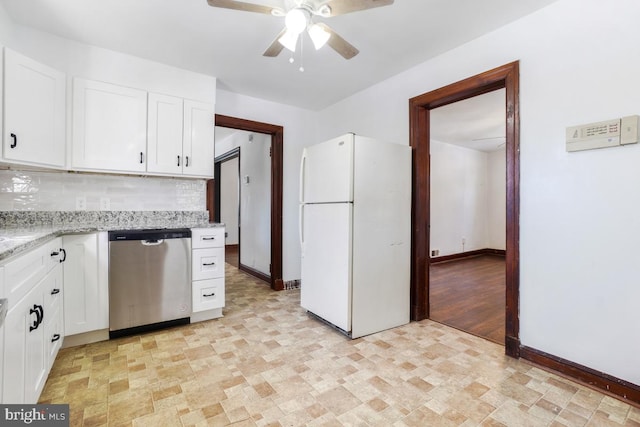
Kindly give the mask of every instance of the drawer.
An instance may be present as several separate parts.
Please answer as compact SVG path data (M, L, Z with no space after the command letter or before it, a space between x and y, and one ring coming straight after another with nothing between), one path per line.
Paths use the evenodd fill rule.
M45 305L49 311L57 310L58 308L62 306L63 294L63 267L58 264L57 267L48 274L45 279L45 284L43 290L45 297Z
M51 271L50 270L66 260L66 251L62 247L62 238L57 238L43 245L43 249L48 260L47 267L47 271Z
M224 248L207 248L203 249L194 249L192 252L192 281L224 277Z
M193 282L192 299L192 308L193 312L203 311L217 308L221 308L225 306L225 295L224 278L197 281Z
M224 227L218 227L214 228L208 228L192 229L192 249L203 248L224 247L225 241L225 231Z

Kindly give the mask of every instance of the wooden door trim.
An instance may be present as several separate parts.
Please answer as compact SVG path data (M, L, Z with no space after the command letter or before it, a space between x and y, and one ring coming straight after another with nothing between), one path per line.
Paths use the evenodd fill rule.
M430 110L445 105L496 90L504 88L506 92L506 298L505 352L508 356L519 357L520 346L519 333L519 141L519 62L516 61L421 95L409 99L410 142L413 152L412 262L411 271L411 320L421 320L429 317L430 207L430 166L429 162L430 142Z
M282 274L282 230L283 232L282 221L283 179L283 126L259 122L228 116L215 114L215 125L218 126L253 132L263 133L271 135L271 283L271 288L275 290L284 290L284 285Z

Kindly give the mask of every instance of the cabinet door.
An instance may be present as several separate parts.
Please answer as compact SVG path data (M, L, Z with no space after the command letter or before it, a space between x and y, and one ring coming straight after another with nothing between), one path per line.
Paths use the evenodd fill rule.
M165 95L149 93L148 100L148 112L147 145L148 152L147 167L148 172L164 173L174 175L181 175L186 160L183 155L183 99Z
M65 74L59 71L5 48L4 75L4 117L3 158L10 162L58 167L65 167L65 83Z
M4 378L4 322L0 327L0 378ZM4 289L4 268L0 265L0 298L5 298L6 296ZM4 402L3 397L3 390L2 381L0 381L0 403Z
M82 235L68 235L63 237L63 246L68 256L63 264L64 272L64 325L65 335L71 335L108 328L108 309L107 278L100 271L104 271L99 267L99 241L97 233Z
M75 78L73 89L72 169L79 169L131 172L145 172L146 166L147 93L141 90L133 89L106 83Z
M214 116L212 104L188 100L184 100L184 120L183 153L185 157L185 161L183 171L184 175L207 177L213 178L214 162Z
M45 308L44 296L41 286L36 285L26 296L15 304L8 312L5 322L5 347L11 351L5 351L4 360L3 395L3 403L36 403L46 379L47 367L47 357L44 342L44 320L38 323L38 319L48 315Z

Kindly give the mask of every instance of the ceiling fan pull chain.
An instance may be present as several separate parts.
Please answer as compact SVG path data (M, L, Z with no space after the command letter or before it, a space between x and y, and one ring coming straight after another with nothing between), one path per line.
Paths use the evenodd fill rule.
M300 72L304 72L304 37L300 37L300 65L299 70Z

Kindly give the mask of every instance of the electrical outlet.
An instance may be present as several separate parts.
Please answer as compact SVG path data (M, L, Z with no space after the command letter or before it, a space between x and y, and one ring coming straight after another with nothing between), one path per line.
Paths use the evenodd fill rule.
M87 209L86 202L86 197L84 196L77 196L76 199L76 210L85 210Z
M439 256L439 251L440 250L436 249L431 251L431 255L432 257Z
M106 197L101 197L100 200L100 210L105 211L111 210L110 209L110 198Z

